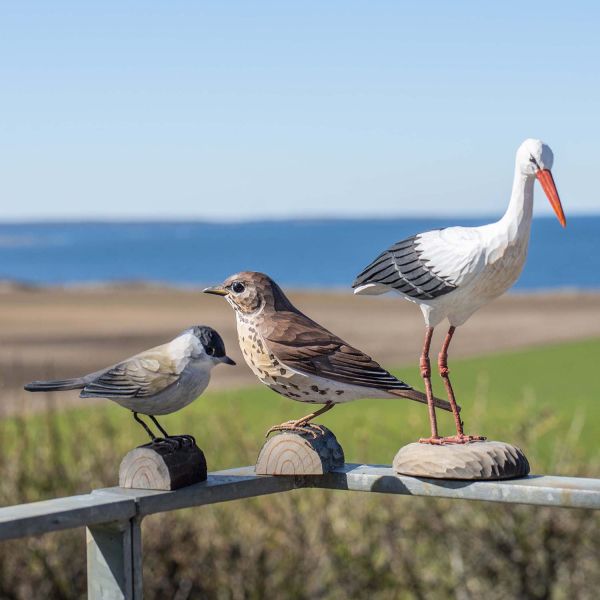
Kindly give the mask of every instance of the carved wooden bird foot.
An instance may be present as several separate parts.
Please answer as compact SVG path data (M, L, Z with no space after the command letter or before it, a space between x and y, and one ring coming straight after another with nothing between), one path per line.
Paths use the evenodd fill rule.
M420 438L418 443L425 444L438 445L442 445L443 443L443 438L439 436L431 436L433 437L425 438Z
M465 444L473 442L478 442L485 441L487 438L483 436L460 434L455 435L441 438L443 444Z
M458 434L453 436L423 438L419 439L419 443L436 445L459 444L465 444L473 442L485 441L487 438L483 436L468 435L462 434Z
M324 431L317 425L313 426L313 425L305 422L292 420L272 427L266 432L265 437L268 437L272 433L278 431L287 431L308 434L315 438L317 437L316 429L322 433Z

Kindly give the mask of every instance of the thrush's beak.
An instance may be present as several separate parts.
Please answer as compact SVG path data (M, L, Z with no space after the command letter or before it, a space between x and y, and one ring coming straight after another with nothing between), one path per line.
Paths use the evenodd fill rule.
M235 366L236 364L230 357L226 356L222 357L221 358L221 362L225 364Z
M221 286L215 286L211 287L208 287L203 290L203 293L211 294L221 296L225 296L229 294L228 290Z
M540 169L536 175L553 209L562 227L566 227L566 220L560 200L551 171L547 169Z

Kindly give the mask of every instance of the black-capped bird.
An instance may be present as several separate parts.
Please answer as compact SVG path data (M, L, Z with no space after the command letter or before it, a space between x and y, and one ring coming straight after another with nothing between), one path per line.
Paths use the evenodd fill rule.
M52 381L35 381L24 386L25 390L33 392L49 392L80 389L82 398L107 398L132 411L135 420L141 424L152 440L158 439L149 427L137 414L147 415L165 437L170 437L154 416L176 412L189 404L205 391L209 382L211 369L221 363L235 365L234 361L227 356L222 338L215 330L208 326L198 325L186 330L168 343L146 350L112 366L78 378Z

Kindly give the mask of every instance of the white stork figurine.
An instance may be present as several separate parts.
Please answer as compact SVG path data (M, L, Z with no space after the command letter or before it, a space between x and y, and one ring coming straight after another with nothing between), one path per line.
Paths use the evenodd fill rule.
M422 311L426 326L425 342L420 359L420 367L427 394L432 437L420 440L425 443L464 443L484 439L478 436L465 435L450 380L447 362L448 348L456 328L466 322L477 309L504 293L518 278L525 262L532 218L534 180L538 179L562 226L566 227L566 220L552 174L553 154L550 148L540 140L526 139L517 150L514 179L511 198L505 214L498 222L479 227L453 227L425 232L398 242L381 254L359 274L353 285L356 294L381 294L394 290L404 298L419 305ZM457 432L455 436L441 438L438 433L431 383L429 352L434 328L447 317L450 326L438 357L438 365L453 411Z

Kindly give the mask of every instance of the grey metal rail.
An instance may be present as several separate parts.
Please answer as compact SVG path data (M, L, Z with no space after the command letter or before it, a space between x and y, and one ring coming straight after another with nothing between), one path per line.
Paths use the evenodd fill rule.
M396 475L388 466L347 464L342 468L323 476L284 477L256 476L253 467L244 467L210 473L207 481L171 492L129 489L115 487L96 490L88 494L0 508L0 540L24 537L77 527L87 527L88 598L118 598L139 600L142 596L141 522L144 516L166 511L282 492L303 488L317 488L525 504L569 508L600 509L600 479L532 475L519 480L476 482L424 479Z

